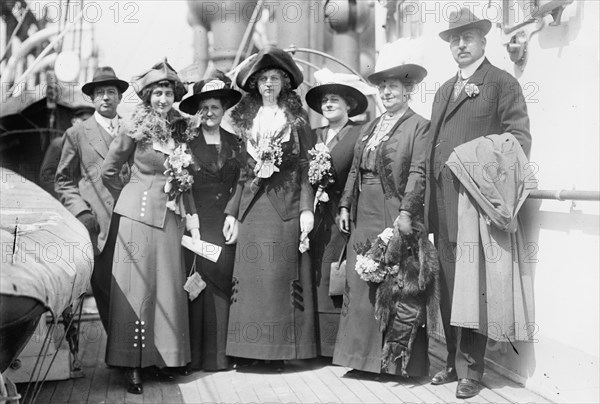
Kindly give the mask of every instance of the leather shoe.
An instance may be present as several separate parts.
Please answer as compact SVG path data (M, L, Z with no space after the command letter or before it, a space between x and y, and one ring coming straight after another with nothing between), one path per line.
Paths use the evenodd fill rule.
M479 394L481 390L481 384L476 380L472 379L468 379L460 379L458 383L456 393L456 397L462 399L467 399L475 396Z
M269 369L270 369L275 372L280 373L284 372L285 369L285 365L283 360L271 360L268 364Z
M141 373L139 368L131 368L126 370L125 375L126 380L127 384L127 391L132 394L142 394L143 392Z
M172 381L175 379L175 375L169 370L165 368L163 368L153 367L149 369L151 376L159 380L164 381Z
M431 381L431 385L440 385L450 383L458 380L457 374L455 368L450 367L442 370L435 374Z

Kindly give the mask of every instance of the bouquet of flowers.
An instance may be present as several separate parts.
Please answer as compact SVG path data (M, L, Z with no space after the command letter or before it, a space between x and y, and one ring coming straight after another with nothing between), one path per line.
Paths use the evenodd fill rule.
M387 265L386 258L387 244L392 235L393 229L388 227L372 242L369 240L362 244L355 245L355 250L357 253L357 262L355 268L361 279L368 282L379 283L383 282L387 275L395 275L400 268L396 265Z
M259 162L258 160L254 170L256 177L261 178L270 178L274 172L279 172L279 165L281 164L283 155L281 144L281 136L262 136L258 139L257 146L257 151Z
M166 169L164 173L167 177L167 181L163 190L168 194L167 208L184 217L186 213L181 202L181 194L190 190L194 181L193 177L190 173L189 169L193 167L193 158L185 142L176 146L173 151L166 159L164 165Z
M330 152L327 146L323 143L319 143L309 151L311 158L309 165L309 169L308 173L309 181L312 185L319 185L315 196L317 202L328 202L329 198L327 193L325 190L329 185L335 182L333 169Z

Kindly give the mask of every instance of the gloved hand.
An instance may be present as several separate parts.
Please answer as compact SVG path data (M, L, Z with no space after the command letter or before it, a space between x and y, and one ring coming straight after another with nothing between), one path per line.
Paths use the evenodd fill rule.
M406 211L401 211L399 215L396 219L394 225L400 229L398 230L404 234L411 234L413 230L412 227L412 222L410 213Z
M235 244L237 242L238 234L238 229L239 223L235 217L228 214L225 219L223 229L222 231L227 245Z
M100 231L100 227L98 222L95 216L89 211L84 211L79 213L76 218L85 226L89 234L92 238L96 236Z
M307 234L311 232L313 228L314 224L314 216L312 211L308 210L305 210L301 212L299 222L300 220L300 229L302 233L306 233Z

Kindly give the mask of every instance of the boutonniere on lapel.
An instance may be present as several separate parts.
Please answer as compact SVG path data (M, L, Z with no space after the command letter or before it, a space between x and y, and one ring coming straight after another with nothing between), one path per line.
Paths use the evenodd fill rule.
M190 172L194 167L194 159L185 142L176 146L172 153L168 156L164 163L166 170L164 174L168 177L164 187L164 192L169 196L166 204L167 208L184 217L186 212L181 197L181 193L191 190L194 179Z
M472 98L476 96L480 93L478 86L472 83L467 83L465 86L465 92L469 98Z

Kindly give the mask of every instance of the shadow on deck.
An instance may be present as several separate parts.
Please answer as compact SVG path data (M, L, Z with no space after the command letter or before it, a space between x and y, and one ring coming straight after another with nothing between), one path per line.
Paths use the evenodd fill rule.
M80 338L80 356L84 377L58 381L46 381L36 402L41 404L84 403L330 403L440 403L459 402L482 403L513 403L550 402L545 398L534 393L490 370L483 376L486 387L480 395L469 400L458 400L455 396L456 382L441 386L429 385L429 378L405 379L382 375L351 377L345 374L351 369L331 365L330 358L296 361L287 361L285 371L279 374L260 366L217 372L197 372L187 376L179 376L173 383L150 379L144 379L144 394L138 396L126 393L123 375L119 369L109 368L103 363L107 336L103 333L97 338ZM444 345L432 340L430 350L432 375L443 367ZM98 319L83 323L97 330L101 329ZM27 386L19 383L18 388L22 392Z

